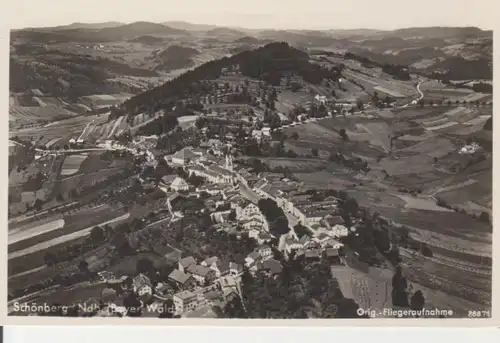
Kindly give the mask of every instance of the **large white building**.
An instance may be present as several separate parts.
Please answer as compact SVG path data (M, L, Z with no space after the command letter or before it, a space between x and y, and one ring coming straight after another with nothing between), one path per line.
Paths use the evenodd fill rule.
M237 177L233 170L232 156L226 156L226 161L224 167L214 164L200 164L193 166L188 169L190 173L203 178L212 183L221 184L231 184L236 181Z
M174 191L185 191L189 190L189 186L185 180L180 177L176 177L172 183L171 182L170 188Z
M183 166L188 164L193 161L197 160L200 156L192 151L191 149L187 148L184 149L179 151L170 157L172 164L180 166Z
M174 294L172 299L174 303L175 309L176 314L181 314L184 312L195 309L197 307L198 303L198 298L196 294L190 291L187 290Z

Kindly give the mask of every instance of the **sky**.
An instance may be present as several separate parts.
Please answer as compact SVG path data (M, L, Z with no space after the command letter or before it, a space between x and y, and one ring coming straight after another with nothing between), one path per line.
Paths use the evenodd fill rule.
M75 22L94 22L115 21L127 23L138 21L162 22L167 21L185 21L198 24L207 24L236 27L278 29L354 29L359 28L382 29L394 29L408 27L439 26L475 26L484 29L491 29L495 26L496 0L301 0L134 0L7 0L8 11L3 12L10 29L63 25Z

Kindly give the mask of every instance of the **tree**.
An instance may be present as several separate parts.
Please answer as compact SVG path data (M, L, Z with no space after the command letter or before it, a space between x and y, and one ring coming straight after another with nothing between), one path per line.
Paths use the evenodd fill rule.
M54 265L57 261L57 257L54 253L48 252L44 255L44 262L49 266L50 266Z
M34 203L33 208L38 212L42 210L43 202L42 200L38 199L36 199Z
M358 99L356 103L358 109L361 111L364 109L364 105L361 99Z
M312 150L311 148L311 154L316 157L318 156L318 150L317 148L313 148Z
M136 265L136 269L137 273L140 273L148 275L149 274L150 275L154 274L155 269L154 264L150 259L146 258L141 258L143 259L138 260Z
M425 299L421 291L419 290L417 290L413 295L411 298L410 305L411 309L414 310L418 311L422 310L425 304Z
M298 140L299 138L299 134L297 132L293 132L291 136L292 139L294 140Z
M340 129L339 133L341 138L345 141L349 140L348 139L348 137L345 129Z
M235 210L233 210L229 213L228 217L228 221L235 221L236 219L236 214Z
M481 212L480 217L479 215L479 220L486 223L490 223L490 218L487 212Z
M81 272L87 274L89 272L88 267L89 267L88 263L84 260L81 260L79 263L78 267Z
M127 311L127 315L131 317L140 317L142 314L141 301L137 298L136 294L131 292L128 296L124 298L123 303L123 304Z
M90 239L94 242L96 243L101 242L105 239L105 235L104 231L101 227L97 226L93 228L92 229L90 233Z

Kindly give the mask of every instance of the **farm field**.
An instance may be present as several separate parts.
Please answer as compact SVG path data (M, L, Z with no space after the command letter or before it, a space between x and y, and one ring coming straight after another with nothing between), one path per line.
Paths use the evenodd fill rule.
M56 138L61 138L61 140L57 142L58 145L67 144L70 138L78 138L85 128L87 124L93 122L102 123L107 121L108 114L100 114L102 115L84 116L80 116L73 118L52 122L44 126L33 128L14 130L9 130L9 137L12 137L16 136L22 139L32 140L32 138L36 141L43 139L42 143L45 144Z
M67 176L75 174L79 171L80 166L83 162L88 156L88 154L82 153L84 154L79 154L69 155L65 158L60 175L63 176Z
M281 167L284 168L288 168L291 172L312 171L319 170L327 164L327 161L322 161L317 159L297 158L288 158L284 157L282 158L277 157L273 158L261 158L261 161L269 165L270 168L273 169Z
M23 227L20 227L15 229L9 230L9 234L8 243L10 245L33 237L39 235L56 230L60 229L64 226L65 222L63 218L49 218L40 222L34 222L27 225Z
M131 214L128 213L118 216L114 213L107 211L107 213L103 213L100 217L94 217L94 220L87 220L85 223L82 219L79 226L75 223L73 227L70 223L58 232L51 231L34 237L28 243L20 244L26 241L19 241L15 246L9 247L9 254L8 256L9 260L17 258L40 251L65 242L74 240L88 235L93 228L98 225L102 226L107 224L111 224L127 220ZM102 221L105 215L110 219ZM27 245L29 247L22 247ZM87 225L82 228L83 225Z
M437 206L434 200L422 198L413 197L404 195L396 195L400 198L406 203L405 208L410 209L422 210L433 211L451 212L454 211L443 207L441 207Z
M59 106L50 105L48 106L35 106L31 107L23 106L11 106L9 109L9 121L14 128L19 128L26 125L32 125L41 124L56 120L60 120L77 116L78 114Z
M296 106L302 106L313 98L311 94L307 92L298 92L286 91L278 93L278 99L275 103L276 108L279 112L287 114L289 112Z

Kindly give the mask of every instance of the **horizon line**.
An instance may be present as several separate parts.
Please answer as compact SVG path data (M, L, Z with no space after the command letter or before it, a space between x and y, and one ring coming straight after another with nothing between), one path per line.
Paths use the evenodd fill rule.
M17 30L40 29L44 29L70 26L76 24L90 25L94 24L115 23L120 23L117 27L142 22L163 25L167 27L169 22L203 26L210 26L218 28L225 28L238 30L257 31L285 31L289 30L306 31L349 31L364 30L386 32L397 31L397 30L417 28L475 28L484 31L493 31L493 29L476 26L466 25L462 26L446 25L430 25L421 26L417 25L390 29L386 28L382 29L364 27L354 28L325 28L327 27L319 28L296 28L292 27L282 28L268 28L264 27L260 28L250 28L242 26L222 25L203 23L198 23L182 20L168 20L161 22L146 20L137 20L129 22L116 21L112 20L108 20L104 21L77 21L66 24L62 24L42 26L31 26L15 28L11 28L10 31Z

